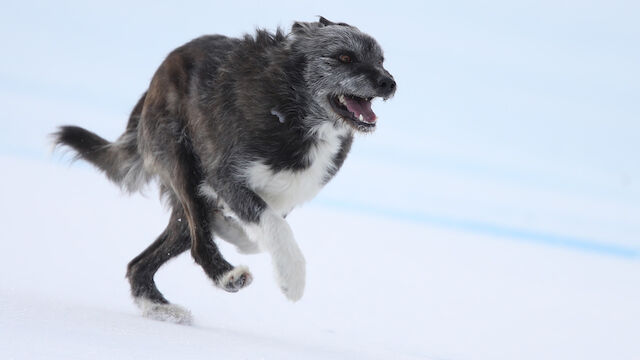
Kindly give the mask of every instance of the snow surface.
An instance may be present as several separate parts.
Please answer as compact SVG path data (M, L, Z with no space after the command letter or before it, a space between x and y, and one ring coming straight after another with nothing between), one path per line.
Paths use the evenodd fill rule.
M477 2L407 3L336 2L231 3L110 2L102 5L77 1L3 3L0 13L0 106L3 110L0 135L0 226L0 359L640 359L640 111L640 48L634 45L640 35L639 5L631 2ZM399 88L395 99L373 104L380 120L375 134L358 138L344 168L316 199L287 217L307 260L307 289L301 301L292 304L278 291L267 255L240 255L227 243L219 243L226 258L234 264L247 264L255 278L250 286L233 295L215 288L187 253L169 263L155 276L159 287L169 299L193 312L194 326L182 326L142 318L132 301L124 275L127 262L145 248L164 227L168 217L151 186L144 195L125 196L99 173L80 161L69 165L69 155L50 155L47 134L61 124L80 124L112 140L124 130L127 115L163 57L175 46L204 33L242 34L257 26L289 26L294 19L311 20L315 14L357 25L380 40Z

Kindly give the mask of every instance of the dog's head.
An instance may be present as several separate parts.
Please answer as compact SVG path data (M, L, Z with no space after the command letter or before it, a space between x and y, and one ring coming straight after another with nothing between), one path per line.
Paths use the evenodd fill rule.
M338 118L358 131L369 132L375 128L377 117L371 108L371 100L377 97L387 99L395 95L396 83L393 77L383 66L384 59L382 49L372 37L345 23L335 23L321 17L318 22L307 23L297 22L293 25L290 37L290 49L298 55L304 56L305 69L304 74L305 80L315 102L319 104L334 118Z

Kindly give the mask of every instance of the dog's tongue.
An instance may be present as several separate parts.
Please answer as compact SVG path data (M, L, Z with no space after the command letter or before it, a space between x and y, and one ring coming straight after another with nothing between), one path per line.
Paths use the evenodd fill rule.
M371 106L371 102L363 99L357 99L345 97L345 104L348 110L354 114L355 118L365 122L370 123L375 123L376 119L376 114L372 111ZM360 115L362 118L360 119Z

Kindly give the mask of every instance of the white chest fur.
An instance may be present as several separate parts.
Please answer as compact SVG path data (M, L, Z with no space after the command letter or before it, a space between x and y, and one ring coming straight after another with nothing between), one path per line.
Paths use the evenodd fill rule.
M318 139L317 143L311 147L307 155L311 165L307 169L294 171L290 170L283 170L275 172L268 166L260 162L252 163L248 168L246 175L250 187L268 203L270 207L282 215L286 214L296 206L312 199L320 190L324 184L328 172L334 166L333 159L340 149L342 139L349 130L344 127L336 128L330 123L326 123L316 128Z

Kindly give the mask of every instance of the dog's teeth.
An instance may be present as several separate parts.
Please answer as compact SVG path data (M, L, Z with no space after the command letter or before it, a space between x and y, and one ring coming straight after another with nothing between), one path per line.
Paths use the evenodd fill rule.
M339 98L340 103L345 104L346 104L345 101L344 95L340 95Z
M361 113L358 118L360 121L363 121L363 116Z

